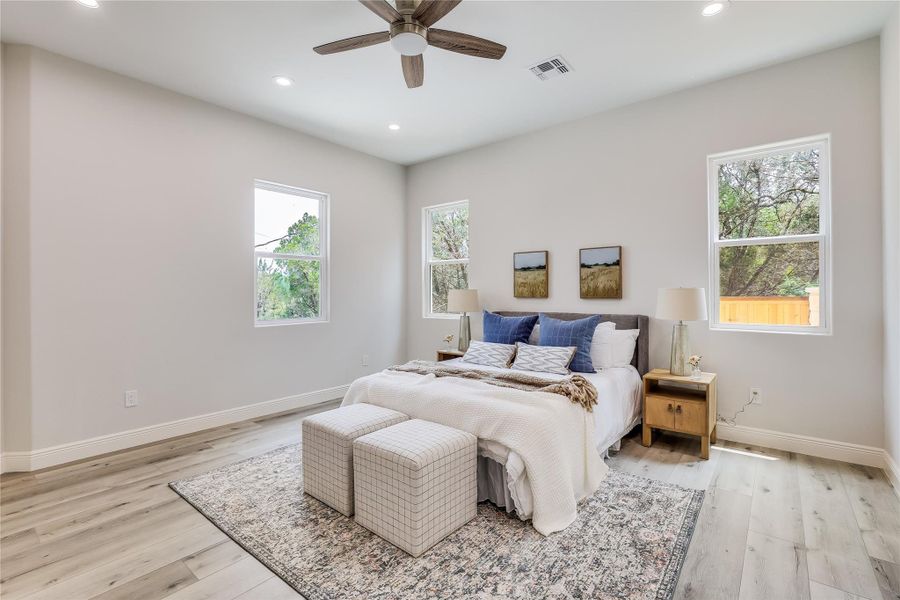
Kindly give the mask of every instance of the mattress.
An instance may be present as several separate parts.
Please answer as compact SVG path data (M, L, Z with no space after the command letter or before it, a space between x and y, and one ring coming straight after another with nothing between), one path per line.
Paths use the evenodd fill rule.
M594 435L594 446L602 456L637 424L641 416L641 377L635 368L630 365L626 367L602 369L595 373L580 373L597 388L598 400L593 412L595 428ZM479 440L478 483L478 501L488 500L499 506L515 511L521 519L528 519L532 512L531 487L521 458L500 444L485 440ZM497 372L508 372L512 370L463 362L460 358L444 362L455 367ZM529 375L545 378L549 381L557 381L563 377L557 374L526 371L517 371Z

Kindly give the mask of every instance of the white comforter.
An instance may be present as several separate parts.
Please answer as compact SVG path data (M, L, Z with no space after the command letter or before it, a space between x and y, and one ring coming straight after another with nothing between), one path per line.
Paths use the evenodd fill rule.
M506 448L524 463L531 489L533 502L532 523L537 531L545 535L567 528L577 517L577 502L595 491L609 470L594 446L594 424L592 415L561 395L502 388L477 381L449 377L443 378L387 370L356 380L345 395L342 405L364 402L400 411L414 418L420 418L470 432L481 439Z

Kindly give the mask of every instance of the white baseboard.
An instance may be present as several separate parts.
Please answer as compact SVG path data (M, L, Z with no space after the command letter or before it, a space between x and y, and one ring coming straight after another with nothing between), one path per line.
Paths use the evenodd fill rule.
M884 450L884 469L890 482L891 482L895 493L900 499L900 467L887 450Z
M27 452L5 452L0 459L0 472L12 472L33 471L74 461L134 447L233 423L311 406L343 397L350 385L336 387L319 390L173 421Z
M720 421L717 425L717 434L720 439L749 444L845 462L881 468L886 468L885 458L886 454L884 449L850 443L738 425L729 425Z

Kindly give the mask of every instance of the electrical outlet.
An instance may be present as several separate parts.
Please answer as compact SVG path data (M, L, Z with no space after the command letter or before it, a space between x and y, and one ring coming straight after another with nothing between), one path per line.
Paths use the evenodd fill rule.
M762 392L761 388L752 387L754 388L750 388L750 398L751 404L756 405L763 405L763 399Z
M368 366L369 364L369 355L365 353L362 357L361 362L361 366Z
M129 408L138 406L139 402L137 390L125 390L125 407Z

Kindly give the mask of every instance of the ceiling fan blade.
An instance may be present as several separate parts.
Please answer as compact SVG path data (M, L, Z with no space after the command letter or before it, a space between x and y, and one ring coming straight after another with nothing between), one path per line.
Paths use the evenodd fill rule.
M387 22L392 23L403 19L398 11L386 0L359 0L362 4Z
M424 63L422 55L410 56L402 55L401 60L404 77L408 88L414 88L419 87L423 84L424 78Z
M458 5L463 0L422 0L413 14L413 18L428 28L442 18Z
M389 31L375 33L365 34L317 46L313 50L320 55L324 55L361 48L389 41L390 37Z
M496 59L502 58L506 51L506 47L495 42L467 34L437 29L429 29L427 35L429 45L446 50L477 57Z

